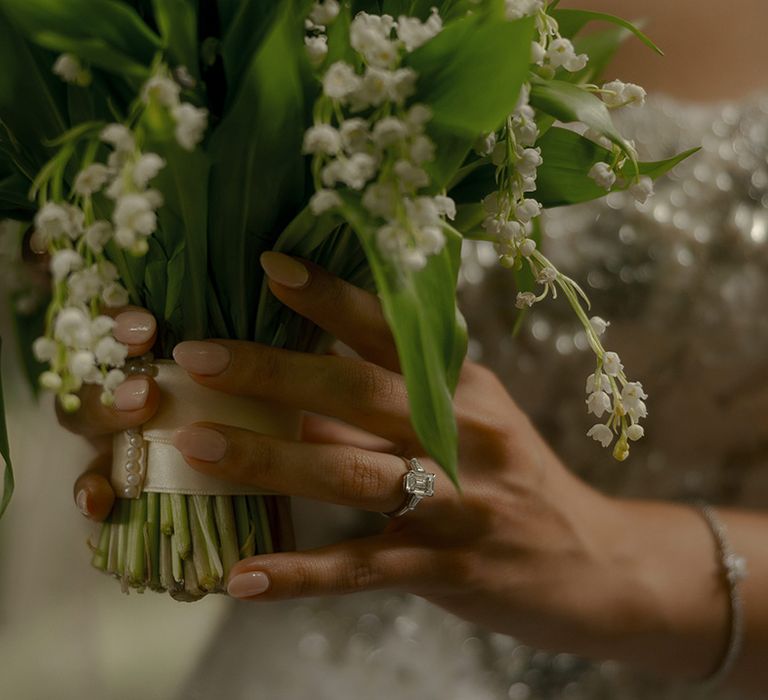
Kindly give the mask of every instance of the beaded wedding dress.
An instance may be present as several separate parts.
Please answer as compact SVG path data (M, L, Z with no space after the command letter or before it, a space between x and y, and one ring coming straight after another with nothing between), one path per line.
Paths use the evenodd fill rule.
M715 503L768 508L768 314L763 310L768 299L768 94L737 103L705 107L659 99L622 115L624 134L635 139L643 159L661 159L697 144L704 148L657 186L657 195L642 207L620 193L602 202L559 210L547 215L544 249L562 271L584 284L592 300L594 312L612 321L604 343L617 353L650 394L646 438L635 446L628 462L616 463L584 434L591 424L584 406L583 381L595 365L582 331L563 300L537 305L518 338L511 336L516 312L509 273L497 267L491 247L468 246L461 298L472 336L470 353L494 369L570 467L595 486L615 495L673 499L702 499ZM670 699L706 697L701 687L666 683L626 671L613 662L592 664L566 654L550 654L527 648L509 637L486 632L411 595L377 592L336 598L233 606L178 697L182 700L202 700L210 697L337 700L349 698L417 700ZM381 529L382 517L295 501L300 549Z

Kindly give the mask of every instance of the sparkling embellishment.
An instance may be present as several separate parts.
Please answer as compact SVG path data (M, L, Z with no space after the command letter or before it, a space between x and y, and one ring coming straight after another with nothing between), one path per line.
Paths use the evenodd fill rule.
M414 509L419 502L425 497L433 496L434 492L435 474L426 472L426 471L416 458L406 460L409 470L403 477L403 487L407 497L405 504L397 510L387 513L382 513L387 517L398 517Z
M435 475L415 472L409 472L405 477L405 489L407 493L420 496L421 497L434 495L434 487Z

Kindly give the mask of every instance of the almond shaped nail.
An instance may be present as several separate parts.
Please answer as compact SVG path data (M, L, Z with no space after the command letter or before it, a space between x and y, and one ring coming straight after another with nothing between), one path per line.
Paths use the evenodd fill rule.
M255 571L241 574L233 577L229 582L227 589L229 595L236 598L247 598L259 595L264 592L269 588L270 582L269 577L263 572Z
M191 373L207 376L214 376L224 371L229 365L231 358L229 350L224 346L217 343L202 341L187 341L177 344L173 351L174 360L184 369Z
M263 253L260 258L261 265L269 278L279 284L290 288L297 289L304 287L308 283L310 275L308 270L304 264L298 260L287 255L271 251Z
M207 462L219 462L227 452L227 441L224 435L217 431L208 428L193 426L188 426L177 430L174 434L172 443L186 457Z
M146 312L133 310L129 310L118 315L115 319L115 325L113 330L113 334L116 340L129 345L141 345L150 341L154 335L156 330L156 322L154 317L150 314Z
M114 401L113 405L116 410L123 411L134 411L139 410L145 407L149 396L149 381L145 378L130 378L114 389Z

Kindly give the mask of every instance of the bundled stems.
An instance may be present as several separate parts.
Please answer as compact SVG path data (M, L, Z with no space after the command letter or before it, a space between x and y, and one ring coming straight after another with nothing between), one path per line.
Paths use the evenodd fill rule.
M278 540L274 528L281 529L288 516L283 514L279 498L274 496L188 496L176 494L145 493L139 499L117 499L109 519L102 526L96 545L91 545L93 566L120 579L124 591L150 589L167 592L176 599L187 601L196 600L211 592L224 592L230 570L240 559L255 555L274 552Z

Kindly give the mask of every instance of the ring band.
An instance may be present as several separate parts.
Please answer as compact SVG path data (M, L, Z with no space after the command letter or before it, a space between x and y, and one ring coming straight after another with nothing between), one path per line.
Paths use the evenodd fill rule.
M403 489L406 496L406 500L403 506L393 511L381 514L389 518L399 517L413 510L424 497L430 497L434 495L434 486L436 475L433 473L428 473L416 458L403 458L408 467L408 471L403 477Z

